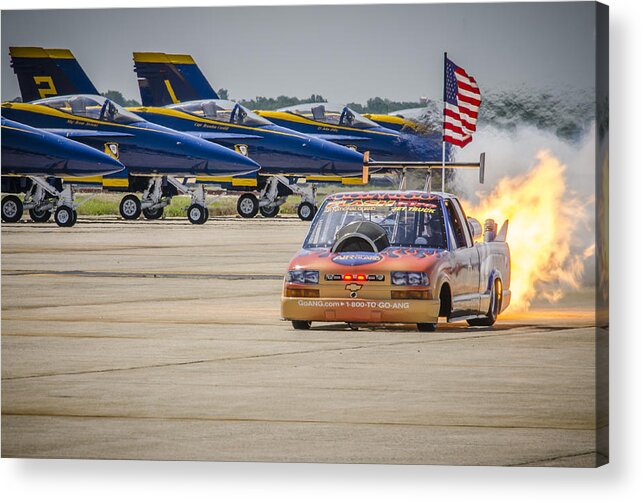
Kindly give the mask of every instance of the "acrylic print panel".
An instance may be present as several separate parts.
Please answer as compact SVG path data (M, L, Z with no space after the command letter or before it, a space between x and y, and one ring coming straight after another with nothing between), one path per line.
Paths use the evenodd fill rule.
M608 463L608 9L599 3L457 4L2 11L2 456L9 457L593 467Z

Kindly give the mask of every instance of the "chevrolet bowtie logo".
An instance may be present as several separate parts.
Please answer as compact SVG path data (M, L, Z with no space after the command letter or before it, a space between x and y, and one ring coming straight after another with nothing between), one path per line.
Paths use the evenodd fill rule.
M345 286L345 289L350 291L353 292L359 291L363 286L363 285L355 283L350 283Z

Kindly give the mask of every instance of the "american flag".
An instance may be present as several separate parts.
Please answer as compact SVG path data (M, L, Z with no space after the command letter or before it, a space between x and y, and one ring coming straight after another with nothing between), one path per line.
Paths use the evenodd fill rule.
M472 134L476 129L476 125L481 98L479 88L474 78L468 74L445 56L444 109L443 140L462 147L472 141Z

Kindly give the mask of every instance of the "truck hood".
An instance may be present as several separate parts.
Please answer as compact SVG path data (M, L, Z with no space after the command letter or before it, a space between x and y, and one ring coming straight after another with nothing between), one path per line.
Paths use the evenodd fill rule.
M334 253L327 249L301 249L290 262L289 269L304 269L317 270L321 273L383 273L393 271L429 271L443 254L448 251L441 249L415 248L401 247L390 247L380 252L350 252Z

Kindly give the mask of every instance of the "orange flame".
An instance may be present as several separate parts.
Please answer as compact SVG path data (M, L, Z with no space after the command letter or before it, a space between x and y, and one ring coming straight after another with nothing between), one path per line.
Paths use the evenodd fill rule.
M466 213L482 221L492 217L500 227L504 220L509 219L508 240L511 256L511 279L510 288L512 292L511 307L520 310L527 310L536 296L555 302L561 298L565 288L579 288L579 281L584 269L584 259L594 250L590 248L576 256L572 250L573 233L588 220L585 204L568 192L564 174L566 167L548 152L542 151L537 154L538 163L525 174L510 178L502 178L491 194L477 193L481 201L476 205L464 201Z

